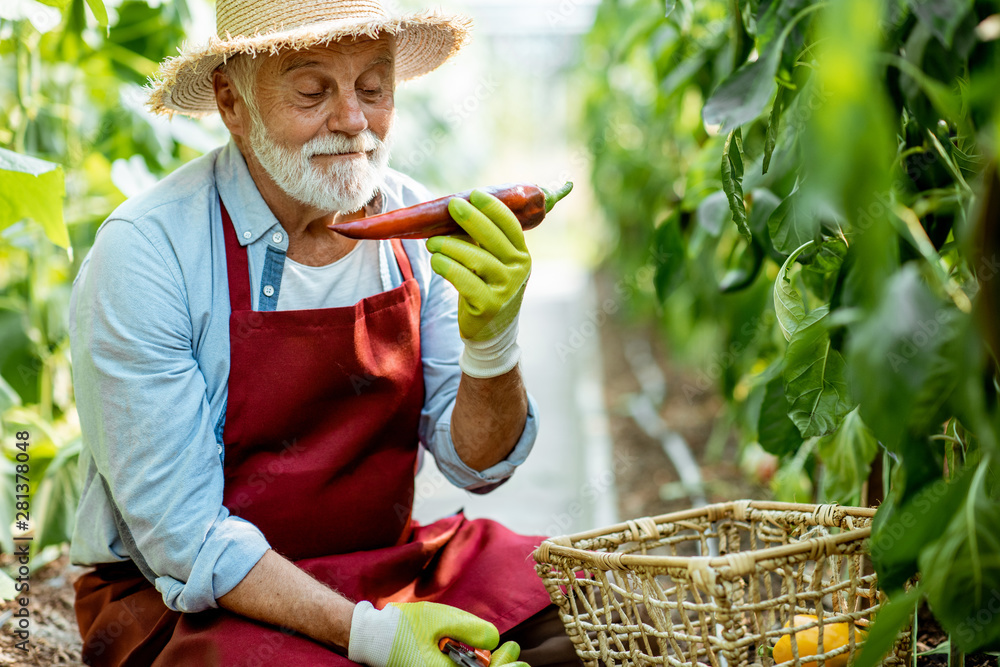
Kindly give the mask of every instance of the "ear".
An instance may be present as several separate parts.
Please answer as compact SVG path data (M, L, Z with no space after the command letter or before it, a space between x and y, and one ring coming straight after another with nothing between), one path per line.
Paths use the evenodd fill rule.
M249 120L247 116L245 105L238 95L232 82L229 78L220 68L213 72L213 86L219 112L223 121L233 136L245 137L249 132Z

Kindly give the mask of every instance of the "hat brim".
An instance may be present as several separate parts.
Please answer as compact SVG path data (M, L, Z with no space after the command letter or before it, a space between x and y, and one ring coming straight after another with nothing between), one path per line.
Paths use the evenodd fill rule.
M303 49L347 38L367 37L376 38L383 33L396 36L395 74L397 82L413 79L435 70L458 52L468 41L472 25L471 18L459 15L445 15L429 12L385 19L381 21L328 21L281 31L223 39L213 36L206 45L184 50L179 56L165 60L152 80L147 105L154 113L171 115L177 113L198 117L218 112L211 74L229 58L237 54L260 55L273 55L284 49Z

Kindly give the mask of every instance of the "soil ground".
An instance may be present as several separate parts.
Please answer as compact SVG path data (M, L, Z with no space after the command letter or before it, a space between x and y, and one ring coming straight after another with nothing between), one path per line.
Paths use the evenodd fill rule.
M60 558L30 574L28 605L30 616L28 653L16 648L17 638L12 635L14 628L9 615L20 608L15 600L0 606L0 617L3 627L0 633L0 665L15 665L27 667L47 667L51 665L81 665L80 659L81 643L73 609L74 594L73 583L86 570L69 564L68 547ZM9 571L13 558L3 553L0 557L0 566Z
M685 438L702 467L708 501L718 502L740 498L769 498L768 489L747 479L738 466L738 442L728 435L719 451L710 453L705 450L717 421L721 419L723 402L712 390L692 394L682 388L696 386L695 378L671 359L660 336L651 328L641 329L625 325L618 319L612 318L601 328L606 401L615 453L639 464L623 467L617 480L619 513L623 517L650 516L688 508L691 502L679 489L677 474L658 442L647 436L625 411L628 396L640 390L626 360L624 344L628 337L641 336L649 341L654 357L666 376L668 390L660 415L670 427ZM33 573L30 592L31 629L30 650L27 655L16 649L9 615L17 608L13 602L0 605L0 665L15 665L27 667L48 667L52 665L80 665L81 644L73 611L73 582L86 570L70 565L65 553L61 558ZM945 640L945 636L925 608L919 619L917 646L922 651L933 649ZM982 654L966 656L966 667L996 667L998 658ZM919 657L917 667L948 667L947 653ZM12 560L10 556L0 555L0 566L8 570Z
M660 413L661 419L686 440L701 468L708 502L722 502L745 498L770 499L770 490L748 480L737 464L739 458L738 443L735 437L726 434L723 449L708 455L707 446L717 420L722 419L723 401L714 390L701 391L695 377L672 361L663 340L652 327L637 327L625 324L618 318L611 318L601 330L605 397L616 460L638 460L638 465L622 466L616 481L619 497L619 515L624 518L651 516L691 508L690 500L679 487L679 477L659 442L648 436L632 418L626 408L630 396L640 391L640 386L626 358L625 347L627 339L638 338L648 341L653 356L665 376L667 391ZM600 301L611 296L606 285L598 281Z

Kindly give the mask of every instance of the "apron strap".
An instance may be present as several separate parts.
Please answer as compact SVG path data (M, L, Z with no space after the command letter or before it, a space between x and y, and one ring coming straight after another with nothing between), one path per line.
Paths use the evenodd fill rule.
M250 278L248 260L248 251L241 247L237 239L235 229L230 216L220 196L220 204L224 230L231 309L233 312L240 311L250 311L252 306Z
M391 244L398 264L403 277L404 281L411 280L414 278L411 264L400 239L392 239Z
M252 306L248 259L248 251L241 247L237 239L235 229L230 216L220 196L220 204L224 230L231 308L233 312L240 311L250 311ZM391 244L404 281L414 280L412 267L401 240L392 238Z

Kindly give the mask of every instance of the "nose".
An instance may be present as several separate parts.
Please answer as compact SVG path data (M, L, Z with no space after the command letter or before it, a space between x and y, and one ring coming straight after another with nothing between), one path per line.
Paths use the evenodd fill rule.
M355 136L367 129L369 125L355 91L351 89L340 94L335 102L335 106L328 115L327 126L331 132L339 132L351 136Z

